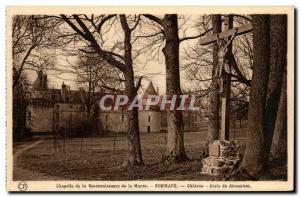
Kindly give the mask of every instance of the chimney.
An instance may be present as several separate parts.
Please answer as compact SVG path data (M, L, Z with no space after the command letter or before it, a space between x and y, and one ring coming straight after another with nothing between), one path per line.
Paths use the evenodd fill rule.
M38 81L37 86L38 84L38 90L43 90L43 72L41 69L38 73Z
M45 74L44 73L42 80L42 86L43 90L47 90L48 88L47 84L48 85L47 75Z
M159 95L159 87L157 87L156 90L157 95Z
M66 95L67 87L64 83L63 81L61 91L61 98L64 103L66 99Z

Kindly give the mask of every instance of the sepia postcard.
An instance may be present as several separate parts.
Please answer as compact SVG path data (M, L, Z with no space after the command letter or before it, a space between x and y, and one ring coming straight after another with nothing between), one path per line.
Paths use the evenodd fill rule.
M7 6L6 11L6 48L7 52L6 67L7 88L6 95L7 157L6 188L11 192L51 191L56 192L194 192L215 191L234 192L269 191L290 192L295 190L294 179L294 40L294 7L183 7L106 7L94 6L88 7L58 6L41 7L37 6Z

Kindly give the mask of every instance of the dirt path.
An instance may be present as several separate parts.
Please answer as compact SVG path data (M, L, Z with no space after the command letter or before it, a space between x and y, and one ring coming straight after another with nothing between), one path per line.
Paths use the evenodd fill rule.
M17 181L19 180L22 181L26 181L33 180L37 181L40 180L58 180L61 178L51 176L44 173L37 172L26 169L19 167L18 162L19 162L18 159L24 152L32 148L33 148L45 140L43 139L40 140L33 143L23 147L19 149L14 153L13 170L13 179Z

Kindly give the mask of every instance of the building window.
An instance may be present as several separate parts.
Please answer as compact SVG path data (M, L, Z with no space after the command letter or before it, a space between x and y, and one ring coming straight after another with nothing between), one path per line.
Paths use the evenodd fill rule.
M31 117L32 119L31 115L31 111L28 111L28 121L31 121Z
M74 108L73 107L73 105L70 105L70 109Z
M124 122L125 117L123 113L122 116L122 122Z
M69 119L70 124L71 123L73 118L72 114L70 114Z
M80 107L80 111L84 111L85 109L85 108L82 104Z
M59 105L56 105L56 109L59 109Z
M56 113L56 120L58 123L59 119L59 113Z
M149 114L148 118L148 122L152 121L151 120L151 116Z
M147 126L147 133L150 133L150 126Z
M66 100L66 102L69 102L69 97L67 95Z

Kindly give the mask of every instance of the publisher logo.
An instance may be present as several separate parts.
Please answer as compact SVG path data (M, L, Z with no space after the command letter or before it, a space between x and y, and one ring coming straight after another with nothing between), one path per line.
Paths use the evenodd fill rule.
M20 182L18 185L18 189L21 191L26 191L28 187L28 184L25 182Z

